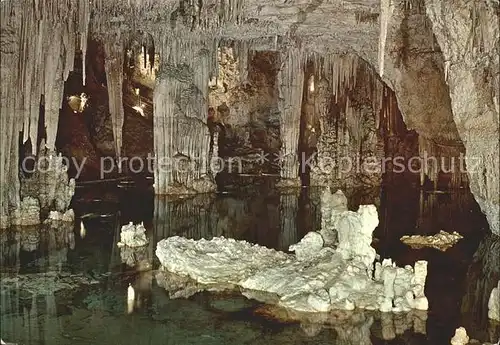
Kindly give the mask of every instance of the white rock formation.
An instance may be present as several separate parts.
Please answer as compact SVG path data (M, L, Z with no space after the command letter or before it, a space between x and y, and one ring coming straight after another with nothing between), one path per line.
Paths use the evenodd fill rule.
M127 225L122 226L120 236L120 240L117 245L121 247L125 246L133 248L136 247L141 247L147 245L149 242L145 234L146 230L143 223L135 225L131 222Z
M22 199L20 207L13 212L12 217L10 223L13 225L22 226L26 226L40 224L40 205L38 200L32 197L26 197Z
M347 211L347 199L343 192L339 190L332 194L328 187L322 194L322 226L321 233L327 243L332 242L333 232L336 231L338 235L339 246L337 250L346 260L357 256L363 257L363 261L366 266L371 265L375 259L376 253L371 246L373 230L377 227L379 222L376 208L372 205L362 205L357 212Z
M55 221L59 221L71 223L74 222L75 217L74 212L71 208L69 210L63 213L58 211L50 211L48 218L45 222Z
M412 236L404 236L400 238L401 242L402 242L413 248L418 249L424 247L431 247L443 251L445 251L455 245L459 240L463 238L460 234L454 231L452 234L442 230L437 234L429 236L414 235Z
M338 244L338 237L336 227L339 216L344 212L348 211L347 204L347 199L343 192L339 190L335 193L331 193L331 189L327 188L323 191L321 198L321 228L320 233L322 236L326 246L332 246Z
M498 285L498 286L493 289L490 295L488 303L488 318L493 320L500 321L500 282L499 280Z
M317 232L310 232L305 235L303 239L298 243L289 247L289 251L295 252L296 259L300 261L305 261L310 260L318 255L320 251L323 247L325 243L321 234Z
M464 327L458 327L460 328L456 329L455 334L451 340L451 345L467 345L469 341L469 337Z
M271 296L278 296L277 305L287 309L304 312L327 312L331 310L352 310L356 308L372 310L391 311L407 311L413 309L427 309L427 300L424 294L427 263L423 261L416 262L414 270L410 265L403 268L398 267L389 260L376 264L375 279L371 275L375 253L374 249L369 246L371 235L378 223L376 211L373 206L361 206L358 212L342 211L335 226L341 234L338 250L324 246L323 237L318 233L310 233L298 244L290 247L297 252L295 256L242 241L217 237L209 241L204 239L197 241L175 236L161 241L157 245L156 254L164 270L182 276L187 277L199 284L223 286L235 286L241 288L245 295L265 301L272 301ZM337 197L327 199L335 203L341 198L341 193L337 193ZM324 207L333 210L332 206L327 203Z
M338 233L339 241L338 252L341 253L344 259L351 259L357 257L361 258L362 261L367 267L374 262L376 255L375 249L371 247L372 237L372 233L379 223L376 207L373 205L362 205L357 212L347 211L340 214L335 225Z

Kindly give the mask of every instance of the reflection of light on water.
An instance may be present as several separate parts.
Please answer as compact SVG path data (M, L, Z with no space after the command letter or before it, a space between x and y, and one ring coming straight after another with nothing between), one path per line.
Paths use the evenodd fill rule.
M80 236L83 240L85 238L86 234L86 229L84 225L83 220L80 223Z
M127 308L128 314L132 313L134 309L135 291L133 287L132 287L130 283L127 292Z

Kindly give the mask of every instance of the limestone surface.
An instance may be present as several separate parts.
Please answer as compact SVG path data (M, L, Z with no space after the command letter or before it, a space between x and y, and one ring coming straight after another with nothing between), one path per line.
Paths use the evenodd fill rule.
M500 321L500 282L499 280L498 285L498 286L493 289L490 295L488 303L488 318L493 320Z
M297 255L289 254L246 242L217 236L211 240L202 239L198 241L177 236L164 239L158 243L156 253L163 270L189 279L197 283L197 289L207 289L211 286L238 288L247 296L275 304L289 310L318 313L334 310L352 310L356 308L386 312L408 311L412 309L428 310L428 303L424 293L425 281L427 273L427 261L417 261L414 266L398 267L389 259L375 265L375 278L372 277L375 251L370 245L372 232L378 224L377 212L373 205L364 205L356 212L346 210L341 212L335 225L340 234L338 249L326 246L320 233L314 232L307 234L299 244L290 247ZM337 196L329 199L334 204L342 197L340 192ZM327 204L323 207L334 210L332 206Z
M295 255L298 260L303 261L309 260L314 257L318 255L324 244L325 243L321 234L317 232L309 232L300 242L296 244L289 247L289 251L295 252Z
M469 341L469 336L468 336L466 331L465 328L461 327L460 326L457 330L456 328L455 334L451 340L451 345L467 345Z
M417 249L425 247L431 247L437 249L441 251L445 251L450 248L454 246L459 240L463 238L459 233L455 232L451 233L441 230L438 234L427 236L416 235L410 236L403 236L400 240L404 243L413 248Z
M133 248L136 247L141 247L147 245L149 242L146 236L146 230L143 224L139 224L135 225L131 222L129 224L122 226L120 237L120 242L118 242L118 246L122 247L125 246Z
M24 226L35 225L40 223L40 205L38 200L32 197L26 197L22 199L20 207L13 212L11 222L12 225Z

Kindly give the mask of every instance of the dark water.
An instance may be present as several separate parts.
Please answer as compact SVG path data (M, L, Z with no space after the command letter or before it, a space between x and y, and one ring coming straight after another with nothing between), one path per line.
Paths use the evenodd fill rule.
M382 257L391 257L401 266L422 259L430 261L426 292L430 305L426 321L417 321L411 316L383 316L358 313L355 320L322 327L313 324L282 322L263 316L261 304L238 296L201 293L189 299L170 300L164 290L156 285L154 269L158 267L154 252L156 242L166 237L176 235L194 238L221 236L242 239L284 251L309 231L317 230L321 227L320 190L306 189L283 193L263 185L244 195L202 195L181 200L156 199L147 189L122 186L101 185L97 187L78 189L73 205L78 218L74 226L36 227L19 231L13 229L0 233L2 285L1 294L1 337L6 341L36 345L83 344L349 344L355 345L376 344L448 344L456 328L463 325L471 337L483 341L497 342L500 327L487 321L487 298L499 278L498 252L500 240L488 235L487 224L477 205L468 191L449 193L423 193L408 186L386 189L350 190L346 191L352 210L360 204L373 203L379 208L380 225L375 232L374 246ZM444 253L433 249L413 250L399 242L399 238L406 234L433 234L440 230L457 231L466 238ZM118 246L120 226L131 221L144 223L152 240L149 246L135 256L122 258ZM130 283L135 289L137 304L132 314L127 313L127 289ZM81 233L80 218L85 226L85 233Z

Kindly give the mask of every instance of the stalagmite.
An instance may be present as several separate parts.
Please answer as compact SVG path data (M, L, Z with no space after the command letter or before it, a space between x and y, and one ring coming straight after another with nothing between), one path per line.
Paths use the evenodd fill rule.
M457 328L454 335L451 340L450 344L453 345L466 345L468 344L470 339L468 335L467 334L466 330L464 327L460 327L458 328Z
M282 141L281 153L283 160L280 174L282 178L291 179L296 179L299 175L299 166L298 147L300 127L301 107L302 103L304 80L304 69L303 52L298 48L290 48L282 58L282 67L279 72L278 77L278 82L280 95L279 100L280 118L281 116L280 130Z
M146 230L143 223L134 225L131 221L128 225L122 226L120 234L120 242L116 243L120 247L126 246L132 248L146 246L149 242L146 236Z

